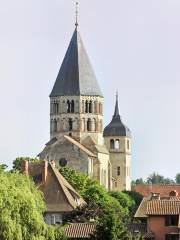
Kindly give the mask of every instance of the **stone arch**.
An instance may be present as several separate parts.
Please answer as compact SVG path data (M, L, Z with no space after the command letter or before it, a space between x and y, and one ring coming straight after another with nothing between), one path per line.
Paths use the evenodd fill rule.
M87 100L85 102L85 113L88 113L89 111L89 104Z
M75 103L73 99L70 104L70 109L71 113L74 113L75 111Z
M92 113L92 101L89 102L89 108L88 106L89 110L88 108L89 111L87 112Z
M96 110L95 109L96 114L99 114L99 106L98 101L97 100L95 104L95 108Z
M69 131L72 131L73 129L73 122L72 118L69 118Z
M94 117L92 120L92 131L95 132L96 130L96 119Z
M85 113L85 101L83 99L81 103L82 104L81 108L81 112L84 113Z
M115 149L115 143L114 139L111 139L110 142L110 149Z
M57 132L57 121L58 120L54 119L53 124L53 128L54 132Z
M87 123L87 131L91 131L92 126L92 122L90 118L88 118Z
M67 113L70 113L71 111L71 104L69 100L67 100Z
M115 149L120 149L120 141L121 140L117 139L115 141Z
M103 104L99 103L99 114L102 114L102 105Z

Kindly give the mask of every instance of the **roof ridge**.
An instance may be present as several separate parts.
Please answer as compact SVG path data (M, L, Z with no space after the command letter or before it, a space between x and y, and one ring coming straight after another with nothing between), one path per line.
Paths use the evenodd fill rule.
M62 180L63 181L67 184L68 183L68 184L71 188L70 190L74 192L80 199L81 197L81 201L82 199L85 204L85 202L82 198L75 190L67 181L51 163L49 163L50 166L53 171L53 172L55 175L64 193L66 198L71 206L74 208L77 208L77 204L76 204L74 199L71 193L70 191L69 193L69 188L64 184L63 184ZM61 182L59 178L60 177L62 181ZM59 177L58 176L59 174Z

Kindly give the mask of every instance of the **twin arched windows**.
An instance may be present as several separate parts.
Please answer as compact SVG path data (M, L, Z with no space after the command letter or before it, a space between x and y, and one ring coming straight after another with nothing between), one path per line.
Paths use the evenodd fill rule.
M120 140L119 139L113 140L115 139L111 139L110 142L110 149L120 149Z
M74 113L75 109L75 105L74 100L69 101L68 99L67 101L67 113Z

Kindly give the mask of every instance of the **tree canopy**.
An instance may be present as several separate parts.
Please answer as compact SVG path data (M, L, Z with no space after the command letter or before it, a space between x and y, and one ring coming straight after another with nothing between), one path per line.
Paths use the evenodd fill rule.
M89 221L93 219L97 224L96 231L92 239L104 239L111 240L126 239L130 239L130 234L128 233L127 226L130 221L134 211L136 207L136 202L131 195L127 193L117 192L109 192L95 180L91 179L85 174L79 173L69 167L63 167L65 168L60 168L60 172L76 190L80 193L87 203L87 205L85 208L78 211L72 216L70 216L72 222L73 217L77 221Z
M43 216L44 211L45 207L42 195L36 188L31 180L27 177L17 172L4 172L4 165L1 165L0 168L0 240L47 240L45 239L53 240L59 240L64 239L64 237L61 229L57 229L51 226L47 226L44 221Z
M139 184L180 184L180 173L176 174L175 179L167 178L169 177L164 177L164 176L154 172L155 173L150 174L145 181L143 178L139 178L135 180L132 181L132 185Z

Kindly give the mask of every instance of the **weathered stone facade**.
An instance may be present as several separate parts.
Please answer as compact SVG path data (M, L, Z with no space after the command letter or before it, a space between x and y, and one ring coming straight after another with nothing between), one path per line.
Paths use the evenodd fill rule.
M76 28L69 46L50 96L50 140L44 149L39 155L40 159L55 160L56 164L62 167L68 165L79 171L87 174L91 177L97 180L108 189L123 190L130 190L131 148L130 137L120 133L113 135L109 134L103 137L103 108L104 100L86 52L79 34ZM117 141L118 138L120 148L117 149L110 146L110 142L114 141L114 145ZM116 133L116 127L114 128Z

